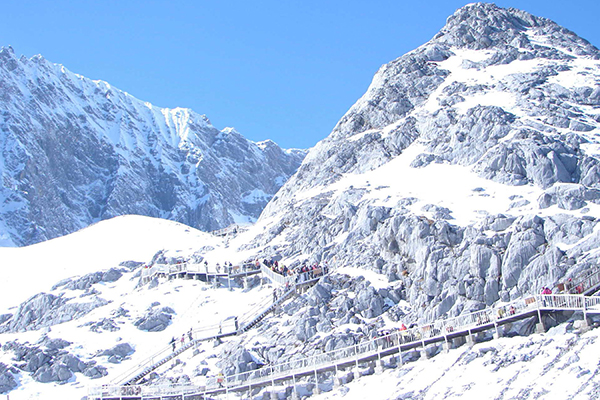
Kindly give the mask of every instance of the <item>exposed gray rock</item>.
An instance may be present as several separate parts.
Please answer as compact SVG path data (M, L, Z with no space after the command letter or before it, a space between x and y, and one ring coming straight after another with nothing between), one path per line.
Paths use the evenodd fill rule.
M0 325L0 332L16 332L34 330L58 324L76 319L85 315L94 309L108 304L107 301L96 296L91 298L89 302L79 303L64 297L63 295L57 296L51 294L41 293L36 295L19 305L13 316Z
M0 317L0 325L3 324L10 319L13 315L13 314L8 313L6 314L1 314Z
M48 364L42 366L33 374L33 378L37 381L42 383L55 382L65 382L69 380L73 375L67 366L60 363L56 363L48 366Z
M172 314L175 314L175 311L169 307L164 307L160 309L150 309L146 315L136 320L134 324L138 329L150 332L156 332L164 330L170 323L172 318Z
M14 359L22 371L29 372L36 381L44 383L53 382L64 383L72 378L74 373L82 373L87 376L95 379L107 374L105 367L95 365L95 361L85 362L73 355L62 349L67 346L67 342L60 339L50 339L42 341L46 345L47 349L43 350L38 347L26 344L22 344L17 341L7 342L3 347L3 351L12 351L14 354ZM0 382L4 379L10 379L7 377L3 377L0 364Z
M84 375L92 379L97 379L101 377L106 376L108 373L106 368L100 365L95 365L95 362L91 361L93 362L88 363L88 366L83 372Z
M256 219L267 202L297 168L305 155L304 150L284 150L272 141L253 143L231 128L217 130L204 115L199 115L188 109L162 109L143 102L101 81L94 81L74 74L60 65L50 63L41 56L18 58L10 47L0 49L0 85L3 89L0 99L0 125L4 126L2 148L4 159L5 197L18 206L2 212L0 217L9 229L6 233L15 245L30 244L63 235L85 227L96 221L126 214L135 214L172 219L205 230L215 230L233 224L235 215L251 221Z
M71 345L72 343L60 338L56 338L52 339L48 339L48 340L44 342L45 346L50 350L60 350Z
M123 261L118 265L126 268L130 270L133 270L145 264L144 262L141 262L130 260L126 261Z
M127 343L120 343L113 347L113 348L102 351L99 355L102 356L108 356L108 361L112 363L120 363L124 359L134 353L135 351L131 345Z
M557 205L559 208L567 210L577 210L587 205L586 200L598 203L600 199L600 190L587 188L580 184L557 184L548 189L538 200L540 208L547 208L553 205Z
M426 203L418 209L414 208L421 200L399 190L397 205L377 197L377 190L367 182L360 189L350 185L352 175L361 176L403 156L421 154L410 160L412 167L429 168L433 162L460 166L507 187L529 185L546 191L539 201L541 208L556 205L567 210L583 210L585 205L599 200L600 165L596 155L586 150L598 144L588 129L599 127L597 116L585 105L597 101L600 79L596 73L580 88L561 86L558 74L575 69L574 59L600 60L600 51L571 32L546 19L517 10L478 3L459 9L431 41L380 68L367 92L353 105L328 137L313 147L296 173L265 208L260 220L270 225L245 248L268 246L276 239L278 253L289 258L305 257L311 262L329 262L334 265L366 268L402 285L401 295L410 305L410 310L395 306L393 300L375 290L334 279L331 292L349 290L355 295L330 299L334 325L372 320L383 312L400 321L417 322L478 310L499 300L508 301L551 285L598 262L599 234L592 233L597 221L575 216L537 217L536 205L517 195L510 197L511 205L500 215L484 214L476 223L454 225L451 206ZM494 75L491 67L532 59L531 67L476 85L459 79L444 68L444 59L478 53L472 60L465 59L461 67ZM293 332L297 340L309 340L329 326L319 316L300 310ZM510 95L511 101L479 102L480 96L492 97ZM493 196L482 188L473 191L471 196ZM567 251L560 250L565 245L576 245ZM321 307L317 298L310 306ZM416 153L404 151L414 145Z
M14 376L17 372L17 371L9 367L3 363L0 363L0 393L2 394L7 393L16 388L18 384Z
M108 269L110 270L88 274L80 278L63 280L52 287L53 291L59 287L71 290L89 290L92 285L102 282L114 282L121 278L124 271L116 268Z

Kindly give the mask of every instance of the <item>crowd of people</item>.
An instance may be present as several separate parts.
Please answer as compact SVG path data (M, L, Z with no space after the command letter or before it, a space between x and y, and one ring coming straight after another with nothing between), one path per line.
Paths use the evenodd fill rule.
M299 277L303 274L307 274L309 279L313 279L319 276L324 275L328 273L329 269L327 262L322 265L316 263L309 265L305 263L298 267L292 268L280 263L276 260L270 259L264 259L263 264L269 268L274 272L280 275L285 276L295 276Z

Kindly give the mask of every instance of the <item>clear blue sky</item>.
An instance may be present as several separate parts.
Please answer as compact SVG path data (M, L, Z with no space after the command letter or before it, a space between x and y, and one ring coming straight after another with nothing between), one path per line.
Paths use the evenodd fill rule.
M0 45L12 45L18 55L32 56L39 53L50 61L62 64L72 71L93 79L102 79L138 98L162 107L187 107L207 116L218 129L231 125L252 141L272 139L284 147L310 147L328 135L338 120L364 92L379 67L428 41L445 23L446 18L469 1L444 0L412 1L347 0L191 1L66 0L38 1L3 1L0 29ZM600 0L502 0L495 3L503 7L516 7L554 20L600 47Z

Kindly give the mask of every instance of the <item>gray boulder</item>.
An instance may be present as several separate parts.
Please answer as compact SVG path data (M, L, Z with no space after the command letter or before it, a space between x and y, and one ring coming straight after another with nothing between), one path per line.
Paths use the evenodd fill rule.
M74 290L86 290L90 289L92 285L102 282L114 282L121 278L123 274L123 270L115 268L108 269L110 270L92 273L76 279L72 279L64 280L54 285L53 290L61 286L65 289Z
M130 344L126 343L120 343L113 347L113 348L102 351L99 355L102 356L108 356L108 361L112 363L120 363L121 361L135 352L134 348Z
M175 311L169 307L164 307L160 309L152 309L148 311L148 313L134 322L134 325L140 330L151 332L156 332L163 331L171 323L172 315L175 314Z
M84 303L79 303L66 298L62 295L58 296L51 294L39 293L19 305L13 316L0 326L0 332L19 332L33 330L58 324L80 318L96 308L106 305L107 301L96 296Z
M37 381L42 383L57 382L63 383L69 380L73 375L72 371L65 365L60 363L56 363L48 366L48 364L42 366L33 374L33 378Z
M106 368L100 365L96 365L93 361L89 363L88 362L88 366L83 372L84 375L92 379L97 379L107 375L108 373Z
M5 363L0 363L0 393L3 394L7 393L16 388L18 384L14 376L18 372L13 368L9 368Z
M591 189L579 184L556 184L543 193L538 200L539 208L547 208L553 205L557 205L559 208L567 210L575 210L580 209L586 206L586 201L591 201L595 203L598 203L600 199L600 191L597 189Z

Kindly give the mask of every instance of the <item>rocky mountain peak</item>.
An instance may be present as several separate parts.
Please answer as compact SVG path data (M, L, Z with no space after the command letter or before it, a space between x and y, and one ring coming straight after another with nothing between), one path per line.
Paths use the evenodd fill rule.
M478 50L487 49L495 47L504 48L511 47L525 49L531 51L541 44L531 42L528 32L545 36L551 39L553 45L568 49L575 54L598 57L598 49L572 32L562 27L549 19L534 16L527 12L512 8L502 8L490 3L472 3L459 9L447 19L447 23L433 39L433 42L447 45L451 47Z
M456 313L502 300L515 298L596 263L599 256L581 250L600 246L593 232L600 218L600 58L598 49L573 33L551 21L514 9L503 9L492 4L476 3L459 9L431 41L381 67L365 94L349 109L328 137L313 147L296 173L281 189L262 214L261 221L275 221L256 241L260 244L287 242L277 250L283 257L328 261L341 266L358 266L381 273L392 281L401 280L415 315L430 317Z

